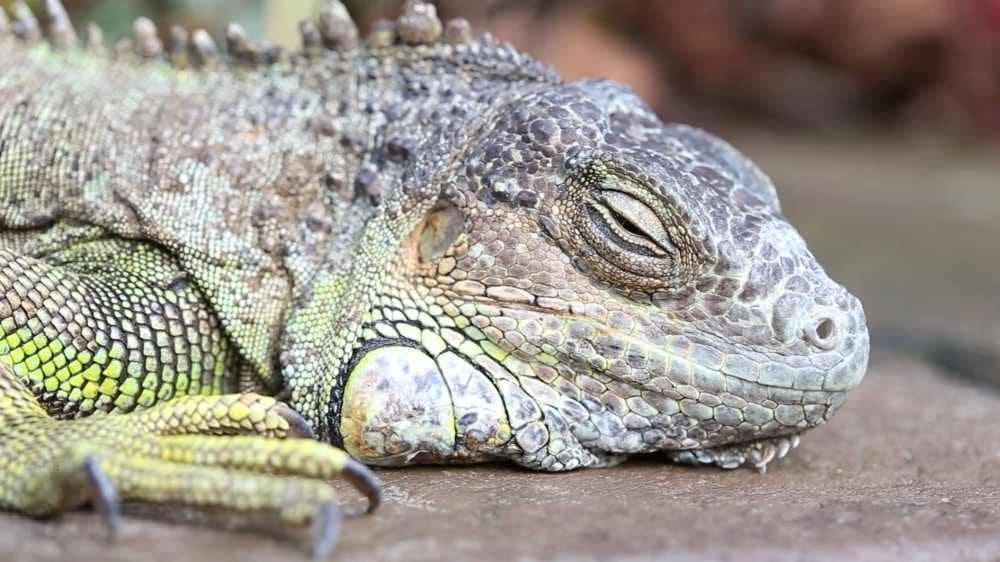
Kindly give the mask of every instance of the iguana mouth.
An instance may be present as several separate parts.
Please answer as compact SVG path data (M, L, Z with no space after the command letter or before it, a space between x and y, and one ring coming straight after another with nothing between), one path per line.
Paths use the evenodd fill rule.
M769 433L776 435L796 432L823 423L843 402L848 391L861 382L867 366L868 354L867 331L846 338L836 349L818 351L807 356L745 350L729 344L730 354L723 353L704 339L672 334L655 343L641 335L621 331L584 316L563 314L553 317L549 311L543 323L550 331L528 341L552 352L559 364L576 374L577 386L596 395L616 392L625 400L640 397L658 411L652 425L677 423L676 417L669 422L662 416L680 413L700 421L710 420L738 427L747 422L760 426L775 420L778 424ZM545 354L533 357L515 350L514 354L529 363L533 361L552 362ZM512 305L503 312L517 316L531 310L523 305ZM560 331L564 338L553 336Z
M639 362L641 366L628 372L613 368L578 350L564 352L566 360L582 370L593 370L625 383L636 384L647 390L664 391L664 384L675 387L696 380L717 377L741 383L751 383L765 389L780 389L806 391L846 392L859 385L866 371L869 345L867 331L838 335L837 345L823 346L806 356L786 349L768 350L735 346L722 338L703 333L692 336L681 334L657 334L657 342L634 332L622 331L581 314L561 312L535 304L505 301L502 305L506 314L518 315L526 313L545 315L549 327L557 320L564 324L562 330L577 337L586 336L592 345L625 357L626 363ZM857 313L856 325L864 326L863 314ZM731 352L722 352L720 348L730 348ZM661 377L676 377L668 382Z
M720 343L701 343L697 340L683 335L666 336L668 343L657 345L643 338L610 329L595 323L598 329L604 329L604 333L594 338L597 343L603 338L616 343L602 346L622 347L642 358L647 366L653 365L655 369L635 369L628 373L595 364L593 358L575 353L568 354L568 359L578 366L596 370L612 378L650 390L663 391L665 383L673 387L719 377L725 382L751 383L765 389L781 389L801 391L824 391L828 392L849 391L862 381L867 363L867 343L862 344L860 351L851 350L846 353L828 349L822 368L796 360L801 358L782 353L765 353L726 346L734 350L729 354L719 351ZM716 381L711 384L698 384L698 388L716 388L723 386ZM669 381L654 382L663 377L671 377Z

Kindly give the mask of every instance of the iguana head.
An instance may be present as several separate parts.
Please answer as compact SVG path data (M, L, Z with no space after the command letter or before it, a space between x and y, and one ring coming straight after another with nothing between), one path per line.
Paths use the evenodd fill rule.
M753 163L718 138L692 127L664 124L627 88L607 81L586 81L543 88L490 112L454 159L456 171L439 201L414 234L405 284L432 309L423 328L408 328L411 352L375 355L356 368L356 380L381 381L393 362L407 364L424 388L441 386L442 417L414 424L443 428L440 438L468 456L510 455L527 465L558 469L603 462L609 454L714 448L796 434L826 421L863 377L868 361L868 333L860 301L828 277L782 213L772 183ZM365 442L346 396L346 441ZM405 443L408 460L427 452L432 460L450 455ZM385 330L371 329L372 340L396 337ZM395 324L386 312L381 324Z

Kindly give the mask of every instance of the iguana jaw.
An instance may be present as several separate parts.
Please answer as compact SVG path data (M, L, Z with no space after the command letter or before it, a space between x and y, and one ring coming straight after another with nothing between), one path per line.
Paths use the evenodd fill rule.
M797 434L827 421L844 401L847 391L861 380L867 361L867 341L854 342L817 361L831 366L826 370L789 366L795 357L748 353L717 354L710 345L682 335L671 335L653 342L632 332L626 333L583 314L558 314L514 304L484 305L466 301L431 321L428 308L403 298L400 308L384 307L365 331L368 339L351 370L344 394L340 430L347 451L369 463L392 465L428 462L467 462L506 457L528 466L553 470L605 464L609 455L715 448ZM761 359L753 381L725 366L730 357ZM763 384L758 380L779 369L800 374L791 386ZM730 463L732 455L721 457L720 464ZM521 341L521 346L511 350L510 341Z

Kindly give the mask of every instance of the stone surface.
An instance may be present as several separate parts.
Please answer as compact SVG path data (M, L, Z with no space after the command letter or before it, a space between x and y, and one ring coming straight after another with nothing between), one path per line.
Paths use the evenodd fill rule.
M651 457L610 469L558 474L535 474L504 466L427 468L382 471L387 503L375 516L348 519L336 560L649 560L669 556L669 560L996 560L1000 553L1000 436L995 415L1000 409L1000 397L903 358L877 354L872 372L834 421L803 437L802 446L762 475L747 469L732 471L667 465ZM52 522L38 522L11 515L0 516L0 558L24 561L72 560L129 560L172 561L193 556L213 560L283 560L303 558L306 535L261 527L222 531L215 529L232 521L195 525L168 524L144 518L128 517L117 542L106 544L100 523L91 512L75 512ZM349 510L357 511L360 503L343 487ZM193 516L184 511L171 517L182 521Z

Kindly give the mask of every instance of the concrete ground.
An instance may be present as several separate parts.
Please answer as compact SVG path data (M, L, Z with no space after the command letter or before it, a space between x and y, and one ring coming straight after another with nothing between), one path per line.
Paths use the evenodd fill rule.
M786 210L833 277L846 283L866 304L876 344L868 377L832 422L803 437L801 447L762 476L750 470L729 471L668 465L655 458L636 460L615 468L540 475L505 466L428 468L382 471L387 503L373 516L347 520L336 560L811 560L955 560L1000 561L1000 409L999 364L988 360L1000 341L1000 266L996 241L1000 240L1000 166L989 158L935 148L868 146L845 141L806 142L779 138L736 139L776 179ZM0 560L285 560L305 558L306 535L175 511L167 523L145 511L142 517L128 518L116 543L106 543L100 523L90 512L75 512L49 523L0 514ZM923 360L925 344L986 350L986 359L956 374ZM362 503L342 485L347 510L358 511Z

